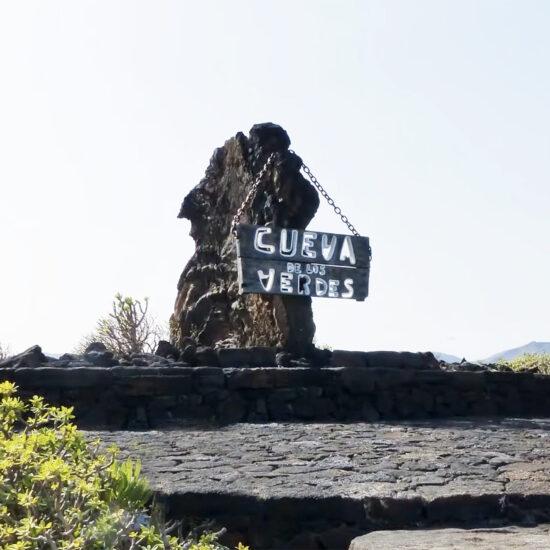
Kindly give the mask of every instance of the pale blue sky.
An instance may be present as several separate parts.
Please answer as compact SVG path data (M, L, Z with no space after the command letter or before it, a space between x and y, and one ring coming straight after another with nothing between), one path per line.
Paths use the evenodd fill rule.
M338 348L436 350L476 359L533 340L550 341L550 184L550 2L541 1L378 1L176 2L96 1L32 2L0 1L0 259L0 341L16 352L37 342L50 352L70 351L108 309L117 290L136 297L149 296L158 320L167 320L172 310L178 277L193 250L188 222L176 219L181 200L201 178L214 148L239 130L246 131L256 122L273 121L288 130L292 144L363 235L371 237L373 256L370 297L363 303L317 299L314 304L318 341ZM341 233L346 229L325 204L310 227Z

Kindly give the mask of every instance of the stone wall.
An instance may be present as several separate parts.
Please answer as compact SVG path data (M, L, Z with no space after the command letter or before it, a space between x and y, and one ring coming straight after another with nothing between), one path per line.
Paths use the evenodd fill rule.
M159 357L157 363L135 357L133 365L96 366L82 361L52 361L28 367L21 363L0 367L0 379L17 382L23 395L40 394L52 403L74 406L78 423L83 427L118 429L150 429L197 419L218 423L284 421L345 421L399 419L460 416L545 416L550 414L550 376L534 373L449 371L434 367L432 354L419 354L334 352L327 366L315 366L310 362L286 358L289 367L275 365L286 360L268 348L257 348L250 350L211 350L209 360L218 366L196 366ZM248 357L248 366L228 366L242 364L239 358ZM262 367L249 366L255 358Z

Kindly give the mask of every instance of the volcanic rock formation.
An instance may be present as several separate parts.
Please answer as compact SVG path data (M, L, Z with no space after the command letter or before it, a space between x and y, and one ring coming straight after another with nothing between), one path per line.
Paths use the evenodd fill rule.
M215 150L204 178L185 198L178 217L190 219L192 235L196 244L195 252L181 274L177 287L178 292L171 324L173 341L182 348L189 339L201 345L221 347L273 346L303 355L311 348L315 330L310 297L268 295L239 295L237 277L235 237L231 234L231 222L271 153L276 152L275 164L267 172L249 208L244 213L242 221L246 223L304 229L313 217L319 205L319 200L316 190L300 173L301 159L289 150L290 141L284 129L272 123L253 125L248 138L240 133Z

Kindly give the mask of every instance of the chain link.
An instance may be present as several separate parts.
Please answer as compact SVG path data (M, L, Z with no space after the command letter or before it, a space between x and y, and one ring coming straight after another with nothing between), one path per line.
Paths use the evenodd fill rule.
M336 206L334 201L328 194L310 170L309 167L302 162L302 168L309 178L314 186L315 186L320 193L327 201L329 205L333 208L335 213L340 217L343 223L347 226L351 233L355 236L360 236L360 235L353 225L352 225L347 216L344 215L340 207ZM296 153L293 150L288 151L294 154Z
M249 207L268 169L273 165L275 158L275 154L273 151L269 156L256 178L252 187L238 210L232 219L231 232L236 236L237 234L237 226L244 212L245 208Z
M275 153L271 153L267 159L263 167L258 174L254 183L248 194L233 218L231 227L231 231L236 237L237 233L237 226L246 208L249 207L267 171L274 163L275 157ZM302 162L301 167L309 178L312 183L326 200L354 236L361 236L348 219L342 212L341 208L337 206L332 198L328 194L307 166ZM296 154L293 150L289 150L289 153Z

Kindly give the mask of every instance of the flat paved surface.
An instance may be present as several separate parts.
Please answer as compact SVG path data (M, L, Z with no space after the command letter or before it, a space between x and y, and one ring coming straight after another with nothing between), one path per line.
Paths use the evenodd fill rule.
M420 497L426 501L462 495L473 497L488 495L550 495L550 420L497 420L461 419L461 420L388 423L320 424L237 424L219 428L194 426L166 431L128 432L87 432L91 436L99 435L106 444L115 443L125 454L141 457L143 473L150 478L152 487L165 493L210 493L253 496L262 500L281 497L324 499L334 496L354 500L373 498L406 499Z
M474 529L470 530L456 529L440 529L420 531L409 530L397 531L376 532L354 539L351 544L349 550L492 550L548 550L550 546L550 525L542 525L537 527L529 528L510 527L497 529Z

